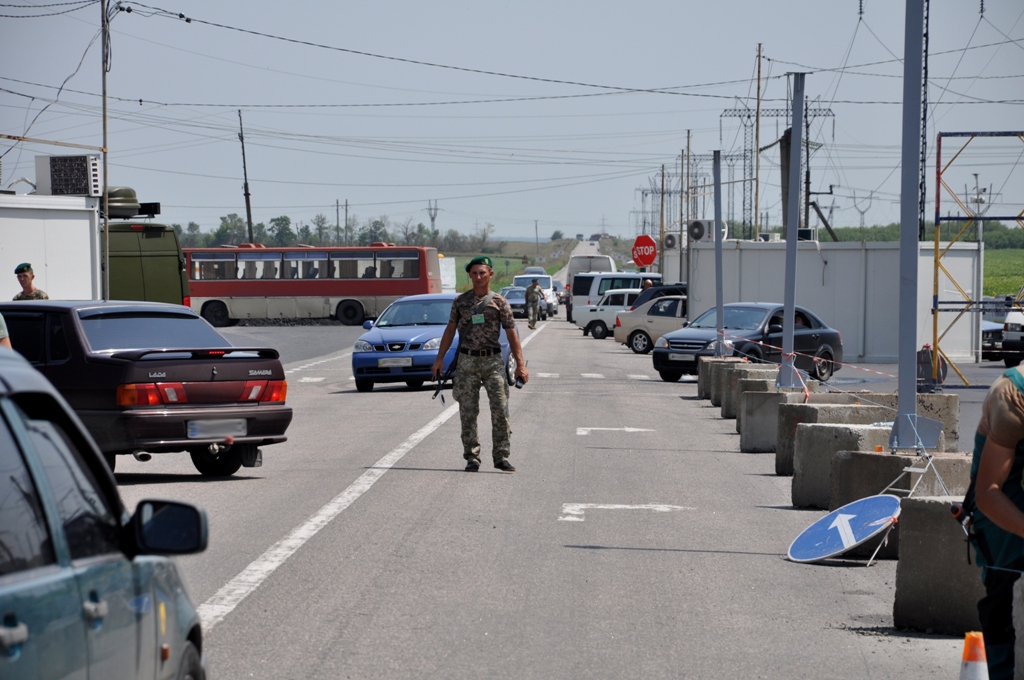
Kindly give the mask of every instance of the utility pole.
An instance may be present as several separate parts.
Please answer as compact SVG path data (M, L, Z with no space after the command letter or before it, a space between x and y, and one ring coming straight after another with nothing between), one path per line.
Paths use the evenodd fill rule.
M435 199L432 203L428 199L428 215L430 219L431 223L431 230L433 231L435 227L435 222L438 211L437 205L437 201Z
M686 215L685 226L687 227L692 219L691 206L691 198L690 194L692 183L691 144L691 130L687 129L687 136L686 163ZM689 238L689 233L687 230L686 235L686 278L688 297L692 289L690 288L691 256L692 244ZM691 318L689 313L690 307L688 303L687 308L687 319Z
M346 198L345 205L345 244L349 246L349 204Z
M340 246L341 240L340 215L340 203L338 199L336 199L336 241Z
M753 151L755 155L754 209L754 214L753 237L755 241L759 239L759 181L760 157L760 123L761 101L761 74L762 52L762 44L759 42L757 54L757 87L756 110L755 137L755 142Z
M108 159L107 92L107 74L109 67L109 46L110 38L107 0L100 2L101 12L102 54L101 58L102 76L102 115L103 179L102 209L104 238L104 260L103 264L104 276L104 300L110 300L110 257Z
M540 252L539 247L539 237L538 224L538 220L535 220L535 235L536 249L536 253L539 257Z
M665 203L665 167L662 163L661 170L660 212L659 240L658 249L658 272L664 274L664 269L663 265L664 261L665 213L664 205Z
M804 209L803 213L804 217L803 225L806 229L810 227L810 167L810 143L805 144L805 176L804 199ZM805 113L804 118L805 130L804 139L809 142L809 134L810 118L807 113L805 104Z
M251 212L250 195L247 177L247 172L244 141L244 133L242 123L242 113L239 108L238 112L240 127L238 138L241 144L243 161L243 169L244 185L243 185L247 216L247 222L249 243L254 243L254 238Z

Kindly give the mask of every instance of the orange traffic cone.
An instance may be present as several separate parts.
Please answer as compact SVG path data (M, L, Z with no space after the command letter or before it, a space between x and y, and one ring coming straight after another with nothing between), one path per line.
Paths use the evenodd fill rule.
M982 632L968 632L965 637L963 654L960 675L960 680L988 680L989 676L983 636Z

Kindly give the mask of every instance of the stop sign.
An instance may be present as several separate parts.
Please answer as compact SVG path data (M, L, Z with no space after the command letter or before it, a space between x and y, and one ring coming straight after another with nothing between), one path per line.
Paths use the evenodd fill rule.
M632 253L633 262L638 266L645 267L652 265L656 259L657 251L657 244L651 236L647 235L639 235L633 244Z

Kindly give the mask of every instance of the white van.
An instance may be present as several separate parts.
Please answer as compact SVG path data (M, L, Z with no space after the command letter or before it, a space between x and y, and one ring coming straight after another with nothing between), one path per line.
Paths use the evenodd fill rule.
M1005 367L1014 367L1020 365L1024 352L1024 313L1015 309L1007 313L1005 318L1002 345L1002 355Z
M648 279L657 284L661 282L662 277L660 273L620 272L604 272L600 273L578 274L574 279L571 291L572 307L580 307L597 304L606 292L613 289L642 289L644 280Z
M576 274L582 273L599 272L614 272L617 270L613 259L607 255L596 255L575 255L570 258L567 268L567 276L566 283L572 292L576 291L573 280Z
M527 288L532 284L533 279L537 279L540 286L543 290L548 316L555 316L558 312L558 296L554 289L553 280L551 276L547 274L529 273L515 276L513 280L513 286Z

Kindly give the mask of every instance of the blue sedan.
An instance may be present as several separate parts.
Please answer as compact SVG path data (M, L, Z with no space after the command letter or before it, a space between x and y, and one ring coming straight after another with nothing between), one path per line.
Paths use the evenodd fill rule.
M425 382L433 380L430 369L437 357L442 335L448 322L455 294L425 294L405 297L393 303L373 322L364 322L365 333L356 341L352 356L352 367L358 392L371 392L375 383L404 382L411 388L420 388ZM510 365L510 348L503 329L500 338L502 358L511 375L515 367ZM458 350L459 337L458 333L444 360L445 371L449 368Z

